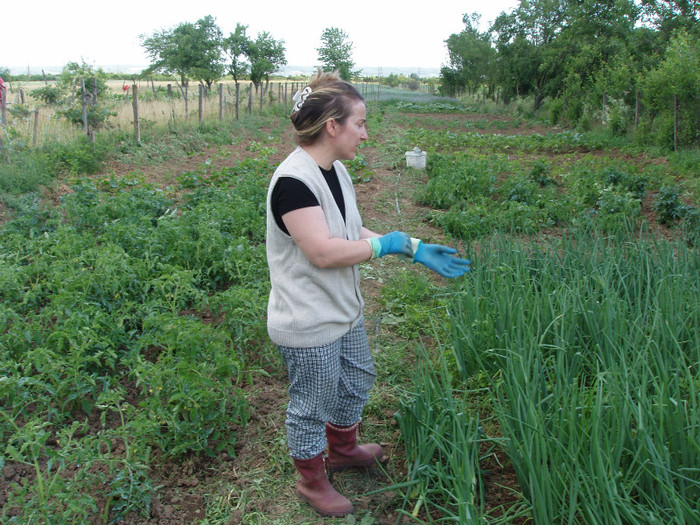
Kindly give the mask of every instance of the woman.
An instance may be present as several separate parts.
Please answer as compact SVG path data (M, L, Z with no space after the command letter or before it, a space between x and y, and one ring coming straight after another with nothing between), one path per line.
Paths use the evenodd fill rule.
M295 105L290 117L295 129L298 146L279 166L272 177L267 198L267 254L271 285L268 307L268 333L280 351L288 371L290 383L286 425L290 454L301 477L297 485L297 494L322 515L342 516L353 512L353 504L331 486L325 471L370 466L383 459L382 448L378 444L357 445L357 429L375 374L364 325L358 263L389 254L404 254L448 277L455 277L469 270L469 261L452 257L456 250L442 246L424 244L402 232L394 232L381 236L364 227L357 206L351 179L340 160L352 160L367 136L365 100L352 85L339 79L337 74L319 72L306 88L294 96ZM323 461L326 445L329 457Z

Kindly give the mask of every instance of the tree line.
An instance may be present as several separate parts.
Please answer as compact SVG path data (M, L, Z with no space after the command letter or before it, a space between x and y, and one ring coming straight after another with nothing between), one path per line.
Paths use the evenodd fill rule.
M594 119L609 125L614 133L622 135L632 130L641 141L664 146L697 146L700 142L700 2L693 0L523 0L509 13L501 13L486 31L479 31L479 14L464 14L464 29L446 39L448 62L441 68L440 87L443 94L452 96L484 90L486 96L506 104L520 97L532 97L535 112L547 101L553 123L563 122L586 129Z
M210 88L213 83L230 74L236 84L242 79L249 79L257 90L263 82L268 83L271 75L287 64L285 42L274 38L268 31L261 32L254 38L248 35L248 26L238 22L233 32L225 36L213 17L208 15L194 23L183 23L172 29L156 32L151 35L141 35L141 43L150 59L151 65L141 73L143 77L156 73L177 75L183 85L189 78L202 83ZM354 75L352 57L352 45L345 32L337 28L326 28L321 35L321 45L317 50L324 70L338 70L344 78L349 79Z
M185 96L190 79L201 84L210 92L214 83L229 75L233 78L238 91L239 81L245 79L251 82L257 94L263 82L266 88L260 93L265 96L272 75L286 64L286 50L284 41L276 39L267 31L261 32L254 38L247 34L248 26L237 22L234 32L226 36L210 14L193 23L189 22L182 23L173 28L140 35L141 44L150 59L150 65L138 75L143 79L152 79L156 76L176 77L179 91ZM46 74L37 78L44 81L46 86L32 90L31 94L40 103L56 108L58 114L73 123L90 131L102 128L112 114L109 103L111 96L106 83L108 76L103 70L94 68L84 63L70 62L64 67L60 75L53 75L51 85ZM349 80L359 72L353 70L352 50L353 46L344 30L332 27L323 30L318 54L323 71L338 71L343 79ZM22 92L22 102L13 105L10 111L17 116L28 117L30 112ZM5 125L6 98L4 89L0 98L3 110L1 125ZM0 67L0 78L13 79L7 68Z

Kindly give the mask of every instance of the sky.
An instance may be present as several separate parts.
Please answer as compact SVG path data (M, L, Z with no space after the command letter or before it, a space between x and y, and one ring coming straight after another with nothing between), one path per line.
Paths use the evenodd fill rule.
M265 30L275 39L285 41L287 65L313 67L319 64L317 50L323 30L331 27L343 29L353 45L352 58L356 66L369 74L377 74L381 68L439 68L447 61L445 39L464 28L463 14L480 13L482 31L502 12L509 12L519 4L519 0L492 0L476 2L471 0L434 0L427 2L391 0L352 0L345 2L326 0L147 0L104 3L80 0L69 2L34 0L28 3L15 1L3 4L0 40L0 67L10 68L12 74L50 72L56 72L69 62L83 62L109 71L138 72L150 63L141 43L140 35L151 36L156 32L172 29L185 22L193 23L207 15L213 16L225 36L230 35L238 22L248 26L247 36L254 38Z

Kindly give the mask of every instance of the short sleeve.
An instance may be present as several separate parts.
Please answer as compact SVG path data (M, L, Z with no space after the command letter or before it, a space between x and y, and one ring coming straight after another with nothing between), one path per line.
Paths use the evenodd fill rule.
M317 206L319 205L318 199L305 183L293 177L279 177L271 193L271 210L276 223L281 230L288 234L289 233L282 219L283 215L292 211L303 208Z

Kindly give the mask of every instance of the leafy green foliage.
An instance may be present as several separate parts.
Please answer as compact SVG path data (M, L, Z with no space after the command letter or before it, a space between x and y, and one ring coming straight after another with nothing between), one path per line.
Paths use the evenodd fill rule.
M344 163L354 183L358 183L369 182L373 176L373 172L369 166L364 155L358 153L353 160Z
M264 344L264 310L259 299L268 292L264 245L265 218L264 199L270 167L264 159L243 161L205 176L198 187L177 203L151 187L134 182L78 180L54 212L38 213L36 199L17 203L15 218L3 225L0 252L0 404L2 408L0 463L11 461L35 466L36 475L47 483L12 491L9 508L36 509L46 517L70 512L75 517L96 511L94 500L80 496L82 488L92 483L104 488L105 516L118 517L134 511L147 513L153 488L147 470L149 450L156 449L163 455L235 453L236 429L244 427L249 417L248 404L240 388L252 372L244 351L253 344ZM110 425L110 435L126 443L119 453L91 445L98 437L80 432L70 452L48 445L58 440L74 422L96 417L103 421L117 413L121 423ZM141 390L129 403L124 402L123 382L134 382ZM79 467L71 479L63 475L68 461ZM72 498L83 505L81 513L68 503ZM221 321L207 321L213 314Z
M700 212L696 206L684 203L681 199L681 191L679 187L675 186L662 186L655 196L654 209L658 212L660 222L671 226L680 223L682 230L691 242L696 245L700 237Z
M387 314L382 319L382 324L391 326L395 333L414 340L419 333L430 333L432 320L440 316L440 312L444 307L444 300L438 293L438 289L424 273L416 274L410 272L403 272L390 278L382 289L380 303Z
M106 127L109 116L113 116L112 105L107 86L104 73L101 69L95 70L90 64L70 62L63 68L58 86L62 97L60 101L61 108L58 113L75 125L80 127L85 124L84 119L86 116L88 129L92 131ZM50 94L45 91L44 96L54 96L55 92Z
M501 154L475 156L469 153L475 146L470 143L470 150L451 153L434 153L428 156L427 170L428 182L417 194L418 202L436 209L429 214L432 220L454 236L464 239L474 239L496 231L534 233L556 226L592 222L605 231L613 231L641 224L641 203L648 193L652 180L650 175L631 165L616 162L602 164L594 159L573 165L553 166L540 160L528 165L511 161ZM542 141L541 136L531 140L540 147L561 147L566 144L564 136L550 143ZM458 148L464 144L463 137L473 135L449 133L449 138L454 140L449 149ZM509 148L502 143L502 138L490 136L490 143L496 151ZM671 211L673 204L667 201L664 206L673 214L680 211ZM430 135L423 134L424 141L437 140ZM668 222L665 214L659 213L660 222ZM490 145L484 137L481 152ZM527 152L531 147L523 143Z
M53 105L59 102L62 94L61 90L58 86L52 85L47 85L43 87L35 89L31 93L33 97L39 100L48 105Z
M221 77L224 69L220 59L223 36L213 17L208 15L193 23L182 23L172 29L156 32L150 36L140 35L142 44L151 60L151 64L144 73L159 72L164 72L178 75L183 86L189 77L210 85Z
M353 44L348 40L348 36L341 28L331 27L323 30L321 37L321 46L317 48L319 61L323 64L323 70L332 72L337 71L342 79L349 81L359 73L353 70L355 64L352 59L352 52Z
M495 57L495 51L491 44L488 33L479 33L478 28L481 15L475 13L470 16L466 14L462 17L466 28L458 34L451 34L446 41L449 59L448 65L441 68L441 81L440 91L445 95L454 96L468 90L470 93L474 93L481 85L488 72L489 64Z
M269 81L271 75L275 72L282 66L286 64L285 49L284 41L275 39L269 32L264 31L257 35L256 39L250 43L249 48L250 74L250 78L257 89L263 81Z
M698 92L698 85L700 81L700 48L697 42L697 37L685 32L681 32L670 41L663 61L659 64L658 68L652 71L646 76L644 90L646 103L657 117L662 115L666 116L665 122L671 122L671 129L674 112L680 112L681 124L681 133L676 139L680 139L680 145L697 145L700 137L700 121L696 109L700 103L700 96ZM673 135L667 131L665 136L670 139ZM673 140L669 145L673 148Z
M231 431L232 422L245 426L249 416L247 403L235 384L243 366L242 356L230 356L234 343L226 332L204 325L196 318L179 315L175 312L153 315L145 319L139 345L140 357L131 372L143 392L140 406L145 412L150 423L144 437L169 456L177 456L187 452L206 452L212 454L224 450L234 455L235 433Z
M685 1L636 3L632 1L602 2L595 0L559 3L546 0L535 0L520 4L508 13L501 13L486 32L478 32L479 14L463 15L464 30L450 35L446 40L449 57L448 65L441 68L440 91L453 97L468 93L472 96L483 90L483 96L497 102L522 104L524 99L535 114L549 100L549 118L552 123L567 125L585 132L601 125L614 137L621 137L634 130L638 140L668 149L693 148L699 144L700 124L697 113L699 60L697 7Z

